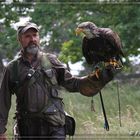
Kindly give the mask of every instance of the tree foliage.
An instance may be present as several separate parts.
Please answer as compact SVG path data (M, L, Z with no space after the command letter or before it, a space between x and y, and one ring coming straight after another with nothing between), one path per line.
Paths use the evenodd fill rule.
M82 60L81 45L82 41L82 37L77 37L75 34L75 29L80 22L86 21L90 21L94 22L97 26L102 27L107 27L111 28L119 34L121 38L123 44L123 48L127 62L129 57L133 55L137 56L139 53L140 36L139 38L140 30L140 25L139 27L140 19L140 10L139 5L135 4L126 4L119 2L119 4L110 4L112 3L107 4L103 2L95 1L97 2L86 2L82 1L76 2L69 1L59 2L59 0L55 0L50 2L44 2L40 1L36 2L32 1L28 3L29 2L13 2L12 4L4 3L0 3L0 11L1 9L0 18L0 22L3 18L5 21L0 23L0 28L1 32L0 37L0 50L1 58L8 57L12 58L17 50L16 31L11 27L11 23L14 23L18 21L20 17L26 16L30 16L32 21L36 23L40 26L41 45L45 50L57 53L63 61L67 63L69 60L73 63Z
M15 54L16 53L18 48L16 32L12 25L13 24L17 22L18 22L20 17L25 16L29 13L29 8L32 6L29 4L21 4L18 2L14 3L2 2L0 4L0 33L0 53L1 59L7 57L11 59Z

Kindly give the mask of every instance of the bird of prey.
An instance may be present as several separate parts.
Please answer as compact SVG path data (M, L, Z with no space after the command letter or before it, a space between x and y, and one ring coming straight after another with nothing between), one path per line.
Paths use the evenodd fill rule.
M122 50L122 44L120 39L117 33L113 31L109 28L101 28L97 27L94 23L87 21L89 22L84 22L78 25L78 26L76 29L76 33L77 35L81 33L81 32L85 35L83 39L82 45L82 49L83 55L85 58L88 64L92 64L94 66L101 62L105 62L105 65L112 64L115 68L119 68L123 66L121 57L124 57L124 54Z

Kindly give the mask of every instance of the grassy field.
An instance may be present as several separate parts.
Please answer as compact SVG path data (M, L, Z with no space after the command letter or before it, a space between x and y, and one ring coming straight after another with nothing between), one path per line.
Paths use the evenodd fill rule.
M91 110L91 97L82 96L80 93L69 93L65 91L61 92L64 98L65 108L65 110L75 118L76 122L76 134L74 138L75 139L85 139L83 140L90 139L112 139L110 140L117 139L128 139L126 140L133 139L140 139L140 88L139 83L133 82L127 82L123 84L119 83L120 98L121 110L121 122L122 126L120 128L120 122L118 108L118 98L116 82L112 82L107 85L102 91L105 107L110 127L110 131L106 131L104 128L104 120L99 95L94 96L94 102L95 112ZM11 107L8 124L7 128L8 128L7 134L10 138L12 135L12 128L14 123L13 120L15 104L15 102L14 104L15 98L13 98L12 109Z

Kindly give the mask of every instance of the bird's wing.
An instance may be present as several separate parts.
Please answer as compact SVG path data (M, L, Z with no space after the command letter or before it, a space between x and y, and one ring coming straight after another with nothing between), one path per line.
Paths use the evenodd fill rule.
M83 55L85 58L88 64L93 64L93 60L91 54L91 49L89 49L93 47L89 46L88 40L85 36L83 39L82 46L82 51Z
M124 56L122 49L122 44L120 38L116 32L114 32L109 28L99 28L99 32L102 37L111 43L115 50L116 49L120 54L120 55Z

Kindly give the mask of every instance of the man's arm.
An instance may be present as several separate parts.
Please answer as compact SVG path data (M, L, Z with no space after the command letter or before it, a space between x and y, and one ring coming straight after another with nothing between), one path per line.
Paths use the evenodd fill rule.
M114 75L114 70L113 72L112 67L108 67L104 68L105 69L99 71L98 73L99 77L97 78L95 73L94 72L90 72L92 73L88 75L83 77L76 77L72 76L66 69L64 76L64 79L60 84L65 87L68 91L73 92L79 92L83 95L88 96L92 96L97 94L106 84L112 80ZM63 77L61 72L60 74L59 72L58 78L59 80L59 77Z
M10 80L9 72L8 68L5 68L5 69L1 85L0 90L0 134L4 134L6 131L6 127L5 127L7 123L8 118L8 114L11 106L11 96L9 88L9 80L10 82L9 78Z
M73 92L79 92L83 95L88 96L92 96L98 93L107 83L113 79L114 73L115 68L111 65L106 66L103 70L99 70L98 75L100 77L96 77L96 74L93 72L90 73L92 74L82 77L78 77L72 76L72 75L63 64L59 61L55 55L49 54L48 53L48 58L52 66L56 71L56 75L59 86L60 85L66 88L68 91Z

